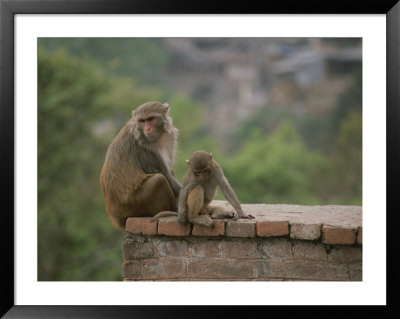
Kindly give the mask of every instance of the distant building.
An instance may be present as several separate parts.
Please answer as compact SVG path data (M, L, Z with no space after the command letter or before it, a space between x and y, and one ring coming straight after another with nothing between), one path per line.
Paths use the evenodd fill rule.
M362 51L360 39L254 38L166 38L165 42L173 59L169 73L172 87L183 92L207 106L211 117L215 119L224 118L234 121L245 117L262 107L293 107L299 112L322 112L330 108L335 98L349 83L348 75L361 66L362 60ZM222 125L217 129L224 130Z

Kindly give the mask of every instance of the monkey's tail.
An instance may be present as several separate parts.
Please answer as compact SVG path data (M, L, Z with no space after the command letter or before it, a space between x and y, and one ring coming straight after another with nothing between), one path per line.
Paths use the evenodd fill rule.
M159 218L173 216L177 216L178 214L177 212L169 211L163 211L156 214L156 215L152 217L151 222L153 222L159 219Z

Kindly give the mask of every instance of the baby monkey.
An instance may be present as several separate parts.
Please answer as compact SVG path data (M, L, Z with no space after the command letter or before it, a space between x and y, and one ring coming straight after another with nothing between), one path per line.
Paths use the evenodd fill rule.
M210 228L215 227L212 218L235 218L235 213L231 211L227 211L220 207L210 206L210 202L214 199L218 185L224 196L233 207L237 213L236 218L254 219L254 216L245 214L242 209L239 201L236 195L225 176L221 167L213 158L211 153L201 150L193 153L189 160L186 161L190 166L183 180L183 185L178 197L178 213L172 212L162 212L154 216L152 220L157 220L159 217L177 215L179 223L183 224L188 221L194 224L203 225Z

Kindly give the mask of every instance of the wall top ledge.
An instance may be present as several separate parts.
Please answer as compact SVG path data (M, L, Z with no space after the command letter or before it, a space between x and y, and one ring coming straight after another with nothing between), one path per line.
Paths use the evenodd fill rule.
M227 219L223 220L214 220L216 226L212 229L196 225L192 226L179 224L176 217L164 217L152 223L150 218L128 218L125 230L129 233L147 235L159 235L181 237L188 236L227 237L239 237L246 238L267 237L288 236L293 239L304 240L315 240L327 244L351 245L355 244L362 245L362 206L346 206L338 205L312 206L281 204L242 204L243 212L256 216L254 220L239 219L235 221ZM229 210L234 210L228 202L214 200L211 205L223 207Z

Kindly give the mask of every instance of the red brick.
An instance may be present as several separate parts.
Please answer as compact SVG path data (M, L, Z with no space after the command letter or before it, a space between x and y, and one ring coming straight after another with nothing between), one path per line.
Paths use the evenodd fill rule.
M183 225L178 222L177 217L167 217L159 219L158 224L158 235L177 236L186 236L190 235L190 225L188 224Z
M320 238L321 234L321 224L303 223L291 223L290 234L290 238L296 239L307 240L317 240Z
M272 261L267 260L259 262L259 268L258 279L269 279L302 280L338 281L349 281L348 267L346 265L323 263L307 260L285 261Z
M358 228L357 237L357 243L361 245L362 245L362 227L360 227Z
M258 236L266 237L273 236L281 236L288 235L289 233L288 221L257 221L256 226L257 237Z
M256 229L255 228L256 222L254 221L244 219L240 219L236 221L227 221L226 234L227 236L234 237L255 237L256 233Z
M289 260L293 259L292 243L289 239L283 238L270 238L261 241L258 245L261 256L259 257L263 257L269 260Z
M294 240L293 243L293 257L296 259L306 260L323 261L328 261L328 256L327 251L325 245L319 242L308 241L302 240Z
M221 257L228 259L255 259L259 257L256 240L247 241L249 240L224 240L220 242Z
M187 263L185 259L179 258L173 258L169 257L165 258L161 257L159 258L147 259L128 261L124 261L122 268L123 277L126 279L135 280L153 280L178 279L187 277Z
M128 232L135 234L154 235L158 234L157 233L157 221L153 222L151 222L151 218L149 217L143 217L139 218L128 218L126 222L126 226L125 230Z
M179 238L175 240L160 240L154 241L154 245L156 250L158 254L158 256L165 257L184 257L188 255L189 243L186 241Z
M188 260L187 274L189 278L196 279L226 280L239 279L243 280L250 279L256 279L258 274L258 265L256 260L237 260L218 258L192 258Z
M362 249L358 246L345 246L339 245L341 246L336 246L331 249L328 256L330 261L338 263L346 264L350 264L361 263L362 261Z
M154 250L153 243L151 242L137 242L130 240L125 240L123 246L123 256L124 260L134 260L139 259L150 258L154 257Z
M200 239L193 241L190 246L189 251L191 257L205 257L209 258L214 257L221 257L221 249L220 247L223 242L223 240L198 240Z
M354 244L356 241L356 234L355 229L351 228L346 228L336 227L324 225L322 228L322 242L328 244Z
M192 235L195 236L223 236L225 233L225 221L223 220L213 220L214 222L214 228L209 228L205 226L199 225L195 225L193 226Z

